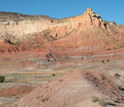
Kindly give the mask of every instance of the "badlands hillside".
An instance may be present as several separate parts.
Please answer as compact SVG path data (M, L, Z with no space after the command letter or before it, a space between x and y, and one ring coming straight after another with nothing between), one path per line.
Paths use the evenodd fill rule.
M124 32L124 26L116 24L117 23L112 22L108 22L103 20L100 15L96 14L91 8L88 8L84 14L74 17L62 19L57 19L51 18L47 16L36 16L24 15L16 13L9 13L1 12L0 15L0 51L1 53L8 52L14 52L28 50L36 48L36 49L47 48L72 48L77 49L75 48L90 49L95 49L100 50L104 49L107 50L123 48L124 44L124 40L123 36Z
M47 16L39 15L27 15L16 13L4 12L0 12L0 75L5 75L5 81L2 83L0 83L0 107L100 107L104 106L109 107L124 107L124 64L123 66L124 58L124 25L120 25L113 22L109 22L102 19L103 18L91 9L91 8L87 8L86 12L83 14L78 16L61 19L51 18Z

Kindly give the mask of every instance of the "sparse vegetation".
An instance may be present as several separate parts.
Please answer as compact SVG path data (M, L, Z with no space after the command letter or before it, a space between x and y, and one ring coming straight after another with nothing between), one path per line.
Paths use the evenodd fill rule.
M32 20L33 21L42 19L51 20L51 21L55 20L55 19L48 17L50 16L42 15L26 15L18 13L10 12L0 12L0 22L5 22L14 21L17 25L19 21L28 20ZM57 20L57 19L56 18L56 20ZM8 23L7 22L7 24L8 24Z
M109 58L107 61L108 62L110 62Z
M52 76L56 76L56 74L52 74Z
M108 51L112 49L108 48L107 51L108 49Z
M97 97L92 97L92 102L98 102L99 100L99 98Z
M107 63L111 61L108 59L106 60L102 60L102 63L106 64Z
M49 100L48 96L47 98L42 99L42 102L48 101Z
M5 80L5 76L0 76L0 83L4 82Z
M103 98L99 99L98 97L92 97L92 102L96 103L97 101L101 106L105 106L110 105L114 106L116 104L111 103L107 98Z
M102 63L105 63L104 59L103 61L102 59Z
M99 100L99 104L102 106L107 106L108 104L109 103L107 98L103 98Z

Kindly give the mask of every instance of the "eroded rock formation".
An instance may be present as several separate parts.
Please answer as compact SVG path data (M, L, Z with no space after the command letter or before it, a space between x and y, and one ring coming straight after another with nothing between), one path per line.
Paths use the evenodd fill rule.
M123 31L124 33L124 27L115 23L102 20L101 16L97 14L90 8L88 8L84 14L79 16L62 19L56 19L45 16L33 16L25 15L14 13L0 13L0 39L1 37L0 44L0 52L14 52L11 50L21 51L26 50L46 48L86 48L86 47L90 49L102 49L109 50L114 49L123 48L124 44Z

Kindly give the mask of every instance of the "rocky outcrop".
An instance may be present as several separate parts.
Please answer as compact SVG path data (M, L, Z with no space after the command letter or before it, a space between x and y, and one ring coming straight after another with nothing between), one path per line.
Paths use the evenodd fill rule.
M29 38L31 36L33 36L38 33L41 32L46 29L50 26L51 21L45 19L41 19L37 21L27 20L17 22L19 23L14 22L9 24L6 24L0 23L0 30L1 28L0 33L0 35L2 38L6 36L11 36L9 37L13 38L15 37L17 41L21 41L21 40ZM15 43L14 41L13 43Z

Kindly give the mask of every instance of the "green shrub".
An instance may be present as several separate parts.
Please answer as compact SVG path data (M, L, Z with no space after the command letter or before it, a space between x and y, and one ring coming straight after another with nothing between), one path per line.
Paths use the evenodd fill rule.
M102 63L105 63L104 59L103 61L102 59Z
M102 106L107 106L109 102L108 101L106 98L103 98L99 100L99 104Z
M107 50L111 50L109 47Z
M108 62L110 62L109 58L107 61Z
M56 76L56 74L52 74L52 76Z
M92 97L92 102L98 102L99 100L99 98L97 97Z
M5 76L0 76L0 83L4 82L5 78Z

